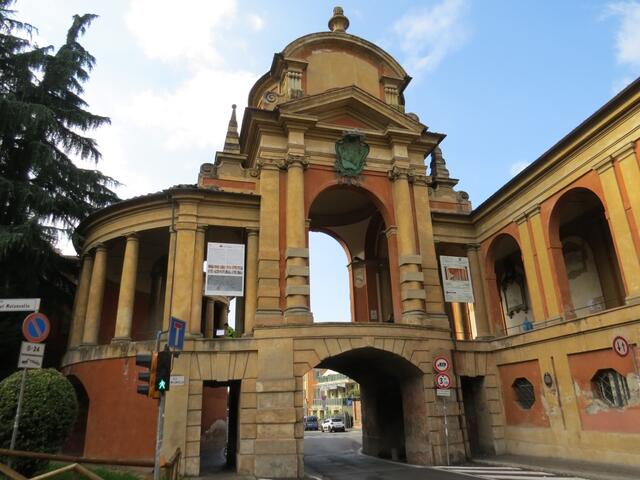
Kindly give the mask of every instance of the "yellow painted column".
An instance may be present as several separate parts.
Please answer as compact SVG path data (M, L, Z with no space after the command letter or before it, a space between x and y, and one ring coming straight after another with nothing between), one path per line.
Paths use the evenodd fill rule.
M205 315L205 338L213 338L214 334L215 324L215 302L213 298L207 296L206 300Z
M522 215L515 220L517 225L520 239L520 244L522 257L529 294L533 319L534 322L545 320L545 315L543 294L536 268L535 255L531 238L528 221L526 215Z
M431 317L440 317L446 321L444 301L436 254L431 215L428 194L428 180L426 175L414 173L412 177L415 209L417 224L419 247L422 259L422 268L424 287L426 295L426 302L425 306L427 314Z
M473 306L476 325L477 338L486 338L492 336L488 318L484 292L484 284L482 271L478 253L479 245L475 244L467 244L466 248L470 269L474 300L474 306Z
M195 245L193 261L193 287L191 305L191 314L189 324L189 333L193 336L202 336L202 331L201 327L202 319L202 304L204 292L203 287L204 276L203 265L205 253L205 235L206 227L202 226L198 226L196 230L195 239Z
M91 255L85 254L82 258L82 264L78 286L74 302L71 331L69 337L68 349L73 348L81 344L83 333L89 297L89 290L94 260Z
M279 239L279 170L278 161L271 159L259 159L258 164L260 171L259 189L261 198L260 207L260 233L259 237L257 301L257 306L255 320L255 325L266 324L276 324L281 322L282 311L280 305L280 262Z
M402 306L402 323L423 324L425 317L425 294L423 284L424 278L418 267L422 264L422 258L416 251L413 217L414 212L411 203L407 169L395 167L388 174L392 182L392 189L397 227L398 259L400 274L400 291Z
M252 335L255 321L257 294L258 276L258 229L250 228L247 231L247 237L246 268L245 273L246 277L245 300L245 335Z
M101 317L106 279L107 257L107 247L101 244L96 247L94 259L94 265L92 270L87 311L82 343L84 345L97 345Z
M640 261L633 240L613 166L613 158L609 157L595 167L600 179L603 188L606 204L606 211L620 266L627 290L626 303L640 303ZM639 187L636 185L631 189Z
M139 241L138 237L135 233L126 236L126 243L122 271L118 301L114 341L130 341L134 309L138 263Z
M188 331L190 334L193 329L191 323L191 307L193 287L193 262L195 251L195 246L196 228L182 227L177 228L176 236L176 247L171 306L171 316L189 322Z
M166 282L164 296L164 305L162 321L162 330L165 331L169 329L169 318L171 314L171 308L173 284L173 279L175 262L176 240L176 230L170 230L169 235L169 241L167 267Z
M289 155L287 159L288 170L287 175L286 246L286 299L285 322L290 323L308 323L312 321L309 309L309 289L308 278L309 274L308 259L309 255L306 238L306 226L304 212L304 169L307 163L302 155Z
M533 238L533 242L537 255L537 259L542 281L542 285L547 307L549 317L548 321L560 318L562 314L560 310L555 285L555 280L551 264L551 260L544 235L544 231L541 219L539 205L525 212L531 225L531 231ZM527 272L527 279L529 279L529 272Z

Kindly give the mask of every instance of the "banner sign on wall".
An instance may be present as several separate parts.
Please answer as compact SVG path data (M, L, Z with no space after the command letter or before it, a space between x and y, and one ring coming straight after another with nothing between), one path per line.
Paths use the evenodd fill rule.
M474 303L474 299L469 266L468 257L440 256L440 260L445 301L449 302L464 303Z
M245 267L244 263L245 253L245 246L241 244L215 243L208 243L207 250L207 261L205 291L205 296L212 296L216 295L225 296L243 296L244 284L244 275Z

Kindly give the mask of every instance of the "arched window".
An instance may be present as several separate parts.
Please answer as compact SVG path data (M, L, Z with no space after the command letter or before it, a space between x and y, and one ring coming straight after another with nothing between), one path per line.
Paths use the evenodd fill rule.
M627 405L630 397L630 393L626 378L614 369L602 369L597 371L592 380L594 390L597 397L611 406L621 408Z

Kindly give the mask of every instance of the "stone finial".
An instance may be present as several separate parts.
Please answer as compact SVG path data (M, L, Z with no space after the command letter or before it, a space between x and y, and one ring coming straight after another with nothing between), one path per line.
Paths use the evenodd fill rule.
M241 152L239 140L238 130L238 126L236 118L236 106L237 105L233 104L231 117L228 126L228 130L226 135L224 147L223 151L229 153L235 153L239 154Z
M437 145L431 155L430 170L431 168L431 177L439 179L446 179L450 178L450 174L446 166L446 163L442 155L441 149Z
M329 29L333 32L346 32L349 26L349 20L344 14L343 8L339 6L335 6L333 10L333 15L328 23Z

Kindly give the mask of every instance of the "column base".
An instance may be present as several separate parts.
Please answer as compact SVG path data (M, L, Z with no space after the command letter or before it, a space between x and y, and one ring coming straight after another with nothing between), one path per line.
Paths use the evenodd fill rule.
M403 312L402 317L402 324L417 325L421 325L421 326L425 324L426 317L426 313L420 310L411 311Z
M258 310L255 315L255 326L267 326L278 325L282 324L282 311L278 309L268 310Z
M640 304L640 295L630 295L626 297L625 298L625 305L633 305Z
M294 307L285 310L284 316L284 320L286 324L313 324L313 316L311 312L306 308L300 307Z
M122 336L124 337L114 337L111 341L110 343L113 344L118 344L129 343L132 341L131 337L126 337Z

